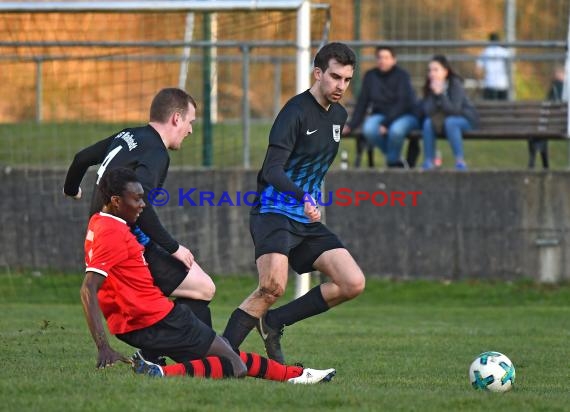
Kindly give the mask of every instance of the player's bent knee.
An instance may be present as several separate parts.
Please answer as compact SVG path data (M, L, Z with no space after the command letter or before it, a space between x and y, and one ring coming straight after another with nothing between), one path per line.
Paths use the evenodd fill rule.
M200 291L203 300L211 301L214 296L216 291L216 287L211 277L195 262L193 266L188 273L187 279L189 277L196 286L196 289Z
M210 301L213 299L216 292L216 286L212 279L208 276L207 280L204 283L204 285L202 289L204 297L203 301L204 300Z
M207 279L203 279L199 284L194 292L196 297L202 300L209 301L213 300L216 291L216 287L212 280L209 278Z
M190 272L176 290L171 293L171 297L177 297L201 300L210 301L213 299L216 291L216 287L212 279L206 273L194 273Z
M345 298L349 300L354 298L360 295L364 291L365 285L365 279L364 275L358 275L360 276L355 276L349 281L340 287Z
M285 290L283 286L274 283L266 286L261 284L257 291L261 297L265 300L269 302L273 303L280 298L284 294Z

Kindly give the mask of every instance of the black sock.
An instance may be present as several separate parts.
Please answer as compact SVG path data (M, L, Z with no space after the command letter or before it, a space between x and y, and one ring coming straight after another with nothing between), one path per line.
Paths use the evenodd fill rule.
M231 315L224 331L223 336L234 349L238 349L249 333L255 326L258 322L258 318L255 318L239 308L237 308Z
M284 325L291 325L301 320L327 311L329 308L322 294L320 285L310 290L308 293L278 308L268 311L265 320L268 325L273 328L280 328Z
M176 298L176 302L179 304L183 304L188 306L196 316L199 319L204 323L211 328L212 326L211 312L209 306L210 301L201 300L185 298Z

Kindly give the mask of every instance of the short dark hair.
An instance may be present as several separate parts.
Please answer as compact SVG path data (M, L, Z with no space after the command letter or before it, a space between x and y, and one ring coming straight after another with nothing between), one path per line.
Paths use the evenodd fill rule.
M135 183L140 182L132 169L121 167L107 171L103 176L98 186L102 196L103 204L109 204L112 196L121 196L124 192L128 183Z
M184 117L188 110L188 103L192 104L197 109L197 105L193 97L183 90L178 88L166 88L159 91L153 99L150 109L150 121L153 122L153 121L162 123L167 122L170 116L175 112L180 112Z
M376 47L375 54L377 56L380 51L384 50L388 51L393 57L396 57L396 52L394 48L390 46L384 45L380 45Z
M334 59L340 64L345 66L350 65L354 67L356 64L356 57L354 52L346 44L338 42L333 42L325 45L318 51L314 59L314 67L318 67L324 72L327 70L330 59Z
M498 32L491 32L489 35L489 41L493 41L496 42L500 40L500 37Z

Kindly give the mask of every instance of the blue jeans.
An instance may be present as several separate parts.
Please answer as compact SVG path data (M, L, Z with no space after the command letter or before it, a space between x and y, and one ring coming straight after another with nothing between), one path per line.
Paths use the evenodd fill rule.
M454 156L457 159L464 159L462 132L473 129L469 121L463 116L449 116L445 118L443 127L445 135L449 142ZM427 118L423 124L423 128L424 162L433 164L435 156L436 140L436 135L430 118Z
M416 117L410 114L405 114L395 119L388 128L388 132L387 136L379 134L380 125L385 116L381 114L372 114L366 118L362 128L363 134L368 142L379 148L386 157L388 165L394 164L400 162L402 147L405 139L411 130L419 128L419 123Z

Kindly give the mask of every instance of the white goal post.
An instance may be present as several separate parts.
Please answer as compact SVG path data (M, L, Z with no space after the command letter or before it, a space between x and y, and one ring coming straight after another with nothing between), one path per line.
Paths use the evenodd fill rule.
M198 0L190 1L180 0L174 1L168 0L156 1L135 0L131 1L34 1L0 2L0 12L59 12L131 12L136 11L140 12L151 11L163 12L184 11L189 12L196 11L227 11L298 10L305 1L301 0L218 0L214 1L206 0Z
M297 23L297 51L296 74L296 88L297 94L301 93L310 87L311 58L310 51L310 1L304 1L298 10ZM295 298L299 297L307 293L311 286L311 273L298 274L295 286Z

